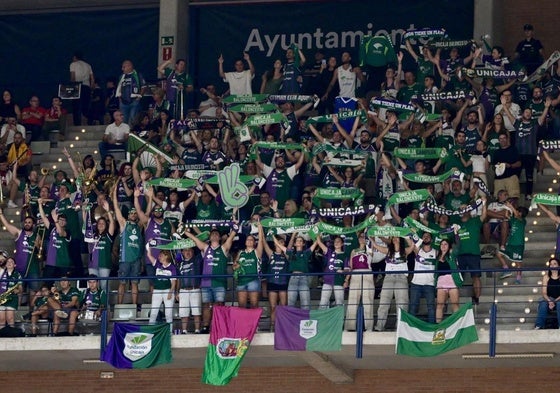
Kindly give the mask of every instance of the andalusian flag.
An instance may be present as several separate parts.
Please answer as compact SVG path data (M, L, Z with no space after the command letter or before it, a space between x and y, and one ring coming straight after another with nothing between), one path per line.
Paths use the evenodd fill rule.
M213 311L212 324L209 342L202 379L203 383L214 385L226 385L233 377L237 376L242 360L249 347L257 328L260 317L262 313L262 309L243 309L238 307L222 306L214 306Z
M339 306L324 310L305 310L288 306L278 306L276 309L276 316L274 341L274 347L276 350L309 351L338 351L341 349L344 314L344 306Z
M396 353L399 354L420 357L436 356L477 341L478 337L475 325L473 312L471 303L467 303L456 312L438 324L428 323L417 318L399 308L399 315L397 327L396 342Z
M102 355L101 360L109 363L117 368L147 368L162 364L170 363L172 359L171 348L171 334L169 324L149 325L139 325L123 323L115 323L112 336Z

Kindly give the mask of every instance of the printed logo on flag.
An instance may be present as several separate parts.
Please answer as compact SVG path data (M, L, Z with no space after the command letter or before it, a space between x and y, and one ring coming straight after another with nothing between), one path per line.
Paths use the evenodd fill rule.
M249 339L224 338L220 338L216 347L216 352L219 357L223 359L234 359L242 357L247 350L249 345Z
M317 329L318 321L316 320L303 320L301 321L300 322L300 328L299 333L302 338L308 339L312 338L317 335Z
M132 361L136 361L141 359L150 353L152 346L152 339L154 334L139 332L134 333L127 333L124 339L125 348L123 350L123 355L127 358Z
M440 345L445 343L446 342L446 338L445 335L446 329L439 329L435 331L432 340L432 344L435 345Z

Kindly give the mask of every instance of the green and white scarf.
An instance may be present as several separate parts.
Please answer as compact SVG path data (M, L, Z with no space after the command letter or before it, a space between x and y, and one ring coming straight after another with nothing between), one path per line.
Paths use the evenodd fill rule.
M532 199L530 208L531 210L538 206L537 205L537 204L557 206L560 206L560 195L554 194L540 193L538 193L534 195Z
M368 229L367 234L370 237L400 237L404 238L409 236L413 233L410 228L402 227L398 227L387 225L382 226L374 226Z
M366 111L362 110L351 110L347 111L342 111L336 114L339 120L344 120L357 117L361 117L360 118L363 123L367 122L367 115ZM305 123L307 125L311 124L326 123L332 123L332 119L333 115L329 114L330 115L317 116L308 118Z
M441 159L446 158L448 154L446 148L394 148L393 155L400 158L412 160L416 160L421 159L421 160L432 159Z
M254 94L252 95L232 95L225 97L222 101L227 104L235 104L252 103L256 103L266 101L269 95L265 94Z
M396 204L401 204L415 202L422 202L427 200L427 199L432 197L428 190L424 189L415 190L405 191L395 193L388 198L387 205L388 206Z
M246 104L240 104L232 106L228 110L232 112L251 113L260 113L273 112L278 111L278 107L276 105L269 103L265 103L261 104L257 103L248 103Z
M266 228L287 228L296 227L304 225L308 221L304 218L266 218L261 220L261 225Z
M248 117L244 123L244 125L251 126L260 126L270 124L287 123L288 121L285 115L281 113L270 113L266 114L256 114Z
M398 171L399 178L402 180L403 178L410 182L419 183L425 183L429 184L442 183L450 177L457 173L454 169L452 169L440 175L428 175L413 173L403 173L402 171Z
M356 188L336 188L317 188L315 194L312 199L313 204L318 206L321 200L341 200L350 199L354 200L363 198L363 194L361 190Z
M158 178L154 179L150 179L147 183L153 186L158 186L170 188L184 188L184 189L193 187L198 184L196 180L180 178L181 179L167 178Z

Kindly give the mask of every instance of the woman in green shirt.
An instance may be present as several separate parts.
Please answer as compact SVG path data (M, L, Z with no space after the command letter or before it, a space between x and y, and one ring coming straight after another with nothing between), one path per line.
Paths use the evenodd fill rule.
M234 276L237 277L237 290L238 306L241 308L246 308L248 296L249 298L250 308L258 308L258 297L261 286L259 275L261 272L261 261L263 249L264 237L262 226L260 222L258 222L259 233L258 240L252 235L247 235L245 242L245 250L241 250L238 254L233 264Z

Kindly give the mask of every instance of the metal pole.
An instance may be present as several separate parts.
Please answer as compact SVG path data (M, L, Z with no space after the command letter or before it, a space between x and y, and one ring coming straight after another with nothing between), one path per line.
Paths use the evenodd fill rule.
M108 321L109 299L109 295L106 290L106 297L105 308L102 310L101 315L100 348L100 360L102 356L107 344ZM108 279L104 278L106 285L107 289L109 288Z
M490 326L489 349L489 357L494 358L496 354L496 328L497 310L497 306L495 302L492 305L490 315Z
M363 355L363 342L364 320L363 295L363 274L362 272L361 278L360 298L358 302L358 306L356 316L356 358L361 359Z

